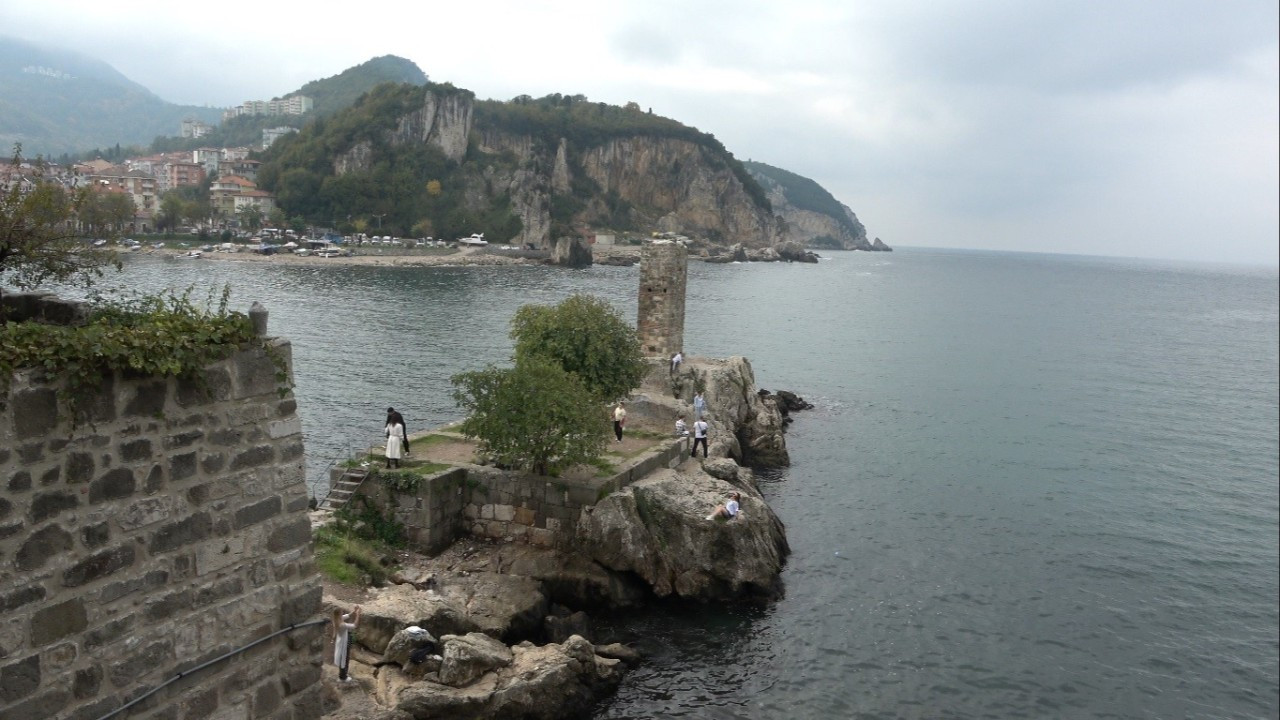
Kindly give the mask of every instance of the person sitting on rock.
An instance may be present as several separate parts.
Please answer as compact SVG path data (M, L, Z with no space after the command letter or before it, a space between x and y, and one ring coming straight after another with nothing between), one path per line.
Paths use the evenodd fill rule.
M717 506L715 510L705 519L710 520L714 520L722 517L727 520L733 519L739 514L740 504L739 506L740 494L736 491L730 493L726 503Z
M689 436L689 432L683 414L679 415L675 423L675 436L686 438Z

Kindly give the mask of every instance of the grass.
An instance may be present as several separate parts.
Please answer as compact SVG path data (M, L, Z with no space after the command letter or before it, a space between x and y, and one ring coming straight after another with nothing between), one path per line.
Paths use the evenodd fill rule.
M323 575L333 581L348 585L360 586L368 584L380 585L385 582L391 569L382 563L387 554L386 548L377 542L360 538L331 525L316 530L314 551L316 566Z

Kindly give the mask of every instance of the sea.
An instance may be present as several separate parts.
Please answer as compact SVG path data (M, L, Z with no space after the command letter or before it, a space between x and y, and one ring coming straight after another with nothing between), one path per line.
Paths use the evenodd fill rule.
M647 658L593 714L599 720L654 718L1275 718L1280 716L1280 382L1280 287L1276 269L1060 255L904 248L891 253L831 252L814 264L689 264L685 354L748 357L760 388L795 391L816 407L796 415L787 437L792 466L758 474L764 494L786 526L792 552L783 571L784 597L762 605L665 603L598 620L600 637L633 643ZM412 432L460 418L449 380L454 373L508 362L510 317L524 303L553 304L576 292L602 297L635 322L638 268L465 267L379 268L128 257L124 272L103 282L150 291L191 287L199 298L230 284L233 308L260 301L270 310L270 330L291 340L310 482L323 489L328 465L377 441L388 405L403 412Z

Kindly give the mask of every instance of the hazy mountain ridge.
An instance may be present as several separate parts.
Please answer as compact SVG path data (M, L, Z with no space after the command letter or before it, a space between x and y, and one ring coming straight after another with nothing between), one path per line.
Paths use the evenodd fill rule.
M774 212L786 220L786 239L810 246L863 250L882 250L868 241L865 228L850 208L842 203L814 181L786 170L759 162L745 161L746 168L768 193Z
M215 108L178 105L163 100L103 62L76 52L44 47L10 37L0 36L0 142L6 155L15 143L22 143L24 156L54 155L117 145L148 145L158 136L177 135L183 118L191 117L210 123L219 121L222 110Z

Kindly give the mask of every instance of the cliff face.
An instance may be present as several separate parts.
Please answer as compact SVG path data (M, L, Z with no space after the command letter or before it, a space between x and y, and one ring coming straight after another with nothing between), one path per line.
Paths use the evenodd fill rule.
M385 139L393 148L414 143L431 145L441 150L445 157L454 162L461 162L465 156L472 126L473 102L469 96L428 92L422 106L397 119L396 128L385 135ZM335 157L333 163L334 173L339 176L352 172L367 171L372 163L373 149L370 141L363 141Z
M838 204L838 215L805 208L792 203L788 197L785 186L771 177L752 168L752 174L766 191L774 210L785 222L784 240L796 242L804 246L819 244L837 243L842 249L870 251L876 249L868 239L865 228L850 208L843 204Z

